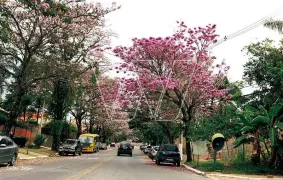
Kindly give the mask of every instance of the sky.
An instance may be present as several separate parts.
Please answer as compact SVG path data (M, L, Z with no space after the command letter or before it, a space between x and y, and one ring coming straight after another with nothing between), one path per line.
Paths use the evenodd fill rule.
M283 19L283 0L228 0L173 0L116 0L116 2L122 8L106 16L107 22L109 28L113 31L118 34L118 38L113 38L112 43L113 46L121 45L126 46L131 46L131 39L135 37L140 38L153 36L154 37L162 37L170 35L175 31L177 20L185 22L189 27L194 27L205 26L210 23L218 25L216 33L220 35L219 40L248 26L276 11L280 12L273 19ZM248 59L244 52L241 51L244 46L249 44L255 42L268 38L278 41L283 36L260 25L260 26L246 33L222 43L214 48L212 52L217 58L218 62L224 60L231 68L228 75L230 81L242 80L243 66ZM111 4L112 0L103 0L104 5ZM252 92L252 87L242 90L246 93ZM115 57L110 57L110 60L115 61Z

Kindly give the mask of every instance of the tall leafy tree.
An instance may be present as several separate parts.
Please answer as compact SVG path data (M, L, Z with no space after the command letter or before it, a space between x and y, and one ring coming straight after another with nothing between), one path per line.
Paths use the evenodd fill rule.
M6 87L10 94L10 101L8 121L6 122L4 133L8 134L13 124L19 115L21 110L19 105L23 96L27 93L31 85L41 80L60 77L69 72L69 76L76 76L86 71L67 71L73 69L77 70L78 64L83 63L86 69L94 67L98 63L93 61L87 64L90 53L95 57L101 57L101 47L107 39L105 33L102 29L104 25L104 15L111 12L116 9L115 5L112 7L104 9L100 3L94 4L90 4L85 2L63 1L57 2L49 0L47 1L36 1L24 0L22 1L8 1L0 6L1 15L1 21L5 22L0 25L2 29L6 29L11 31L8 41L1 39L0 46L0 70L1 78L5 78L5 83L1 82L1 85L6 84Z

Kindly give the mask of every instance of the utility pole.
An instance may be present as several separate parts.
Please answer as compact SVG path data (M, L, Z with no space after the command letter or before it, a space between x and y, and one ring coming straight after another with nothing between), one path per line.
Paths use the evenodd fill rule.
M180 153L181 161L183 160L183 131L182 129L180 136L180 140L179 149Z

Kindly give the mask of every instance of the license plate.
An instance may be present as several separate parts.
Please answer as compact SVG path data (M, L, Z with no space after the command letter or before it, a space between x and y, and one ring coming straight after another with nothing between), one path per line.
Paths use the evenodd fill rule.
M172 159L165 159L168 161L175 161Z

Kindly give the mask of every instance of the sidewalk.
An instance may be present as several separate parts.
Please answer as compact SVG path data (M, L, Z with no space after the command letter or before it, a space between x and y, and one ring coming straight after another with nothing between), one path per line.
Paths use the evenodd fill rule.
M45 158L49 157L48 155L44 154L42 154L34 152L24 149L19 149L18 158L22 160L25 160L39 158Z

